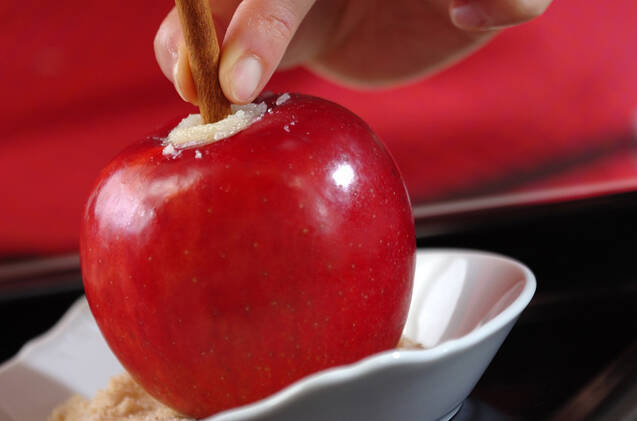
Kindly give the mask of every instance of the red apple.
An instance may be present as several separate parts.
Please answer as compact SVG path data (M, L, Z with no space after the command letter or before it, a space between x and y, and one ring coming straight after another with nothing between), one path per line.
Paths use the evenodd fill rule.
M364 122L344 108L319 98L293 94L288 101L276 106L274 97L267 98L268 112L244 131L221 141L182 150L178 156L163 156L162 133L126 149L103 170L86 205L81 234L81 259L86 294L97 323L112 350L132 376L154 397L188 416L203 417L225 409L258 400L311 373L333 366L347 364L397 345L408 312L415 258L415 239L412 212L404 184L390 155Z

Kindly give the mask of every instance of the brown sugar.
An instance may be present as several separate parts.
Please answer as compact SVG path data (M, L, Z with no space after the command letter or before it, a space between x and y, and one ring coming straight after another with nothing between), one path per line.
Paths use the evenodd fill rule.
M152 398L134 381L128 373L124 373L111 378L106 388L97 392L94 398L90 400L77 395L72 397L54 410L47 421L177 421L186 421L191 419L181 415Z
M193 419L183 416L159 402L146 393L132 378L127 372L111 378L106 388L97 392L94 398L90 400L77 395L72 397L55 409L49 417L47 421L194 421ZM396 349L414 350L424 349L420 344L405 337L402 337Z

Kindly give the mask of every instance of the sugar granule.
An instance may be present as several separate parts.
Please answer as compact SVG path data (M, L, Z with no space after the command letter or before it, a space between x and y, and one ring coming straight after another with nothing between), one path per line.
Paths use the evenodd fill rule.
M291 97L288 93L284 93L277 98L275 102L276 105L279 106L281 105L291 98Z
M177 157L181 154L181 151L177 151L172 144L169 143L164 147L162 151L162 155L168 157L172 157L173 159Z

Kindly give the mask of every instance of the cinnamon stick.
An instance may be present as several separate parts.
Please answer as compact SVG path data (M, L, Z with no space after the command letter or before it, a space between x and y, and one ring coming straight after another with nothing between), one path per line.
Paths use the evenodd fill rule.
M231 113L230 105L221 88L218 74L220 49L215 30L210 8L209 0L175 0L184 34L186 45L188 52L189 62L199 101L199 108L204 123L211 123L221 120Z

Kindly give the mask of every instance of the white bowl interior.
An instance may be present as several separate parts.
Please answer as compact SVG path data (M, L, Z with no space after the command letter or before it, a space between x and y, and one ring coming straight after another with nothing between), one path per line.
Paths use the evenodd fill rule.
M446 341L463 337L491 320L512 304L529 285L529 271L524 267L502 257L485 253L443 252L421 253L417 262L412 300L404 335L427 348L433 348Z

